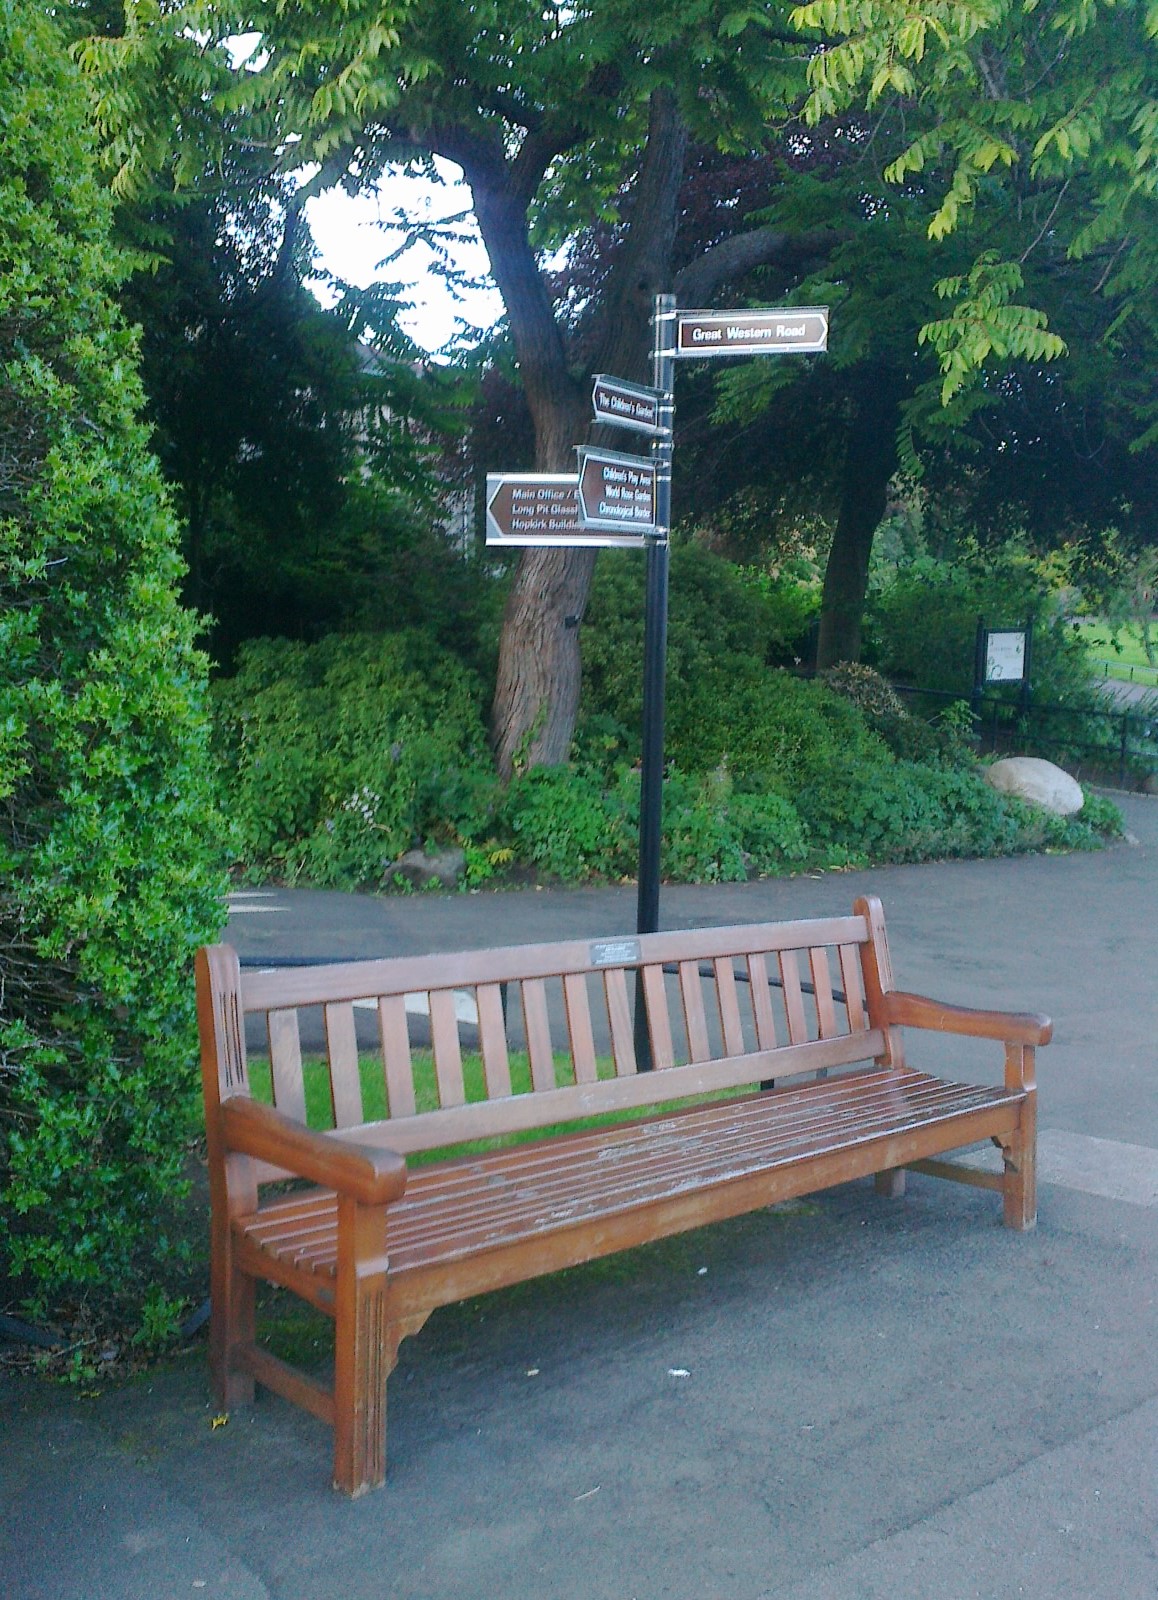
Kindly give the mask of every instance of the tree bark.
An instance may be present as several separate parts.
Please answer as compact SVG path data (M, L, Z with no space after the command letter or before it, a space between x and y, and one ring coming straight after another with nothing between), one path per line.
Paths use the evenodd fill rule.
M550 162L577 135L545 123L529 128L516 156L508 158L499 142L482 140L453 127L434 131L430 145L460 164L473 194L475 212L506 311L536 438L535 467L541 472L574 473L574 445L591 435L589 375L597 370L636 380L649 378L647 329L654 296L669 289L688 132L671 89L659 88L650 95L648 137L632 191L626 236L613 262L597 317L585 340L581 371L570 370L568 351L528 234L527 209ZM500 775L508 779L517 768L562 762L569 752L578 713L581 678L580 631L594 569L594 549L531 549L521 554L504 616L495 695L491 715L491 741ZM832 239L818 235L793 240L778 230L761 228L748 243L717 247L688 280L704 295L723 277L780 256L816 254Z
M879 368L864 384L853 408L843 469L840 509L825 574L815 669L822 671L842 661L858 661L861 649L863 616L873 540L886 508L888 484L897 465L896 436L900 421L901 375Z
M597 552L584 548L531 549L521 555L505 611L491 724L491 740L499 772L505 779L518 769L566 760L577 720L581 682L580 627L587 602ZM574 473L574 446L590 433L589 373L574 378L568 369L564 344L526 230L526 201L513 187L481 168L467 171L481 231L505 305L536 436L536 470ZM594 346L598 352L592 370L609 370L627 378L645 375L648 319L653 297L668 281L687 134L669 90L652 96L647 147L635 190L629 236L613 273Z

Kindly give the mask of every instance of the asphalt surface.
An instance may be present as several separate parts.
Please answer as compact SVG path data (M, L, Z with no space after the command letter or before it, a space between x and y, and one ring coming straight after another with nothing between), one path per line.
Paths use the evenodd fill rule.
M1056 1018L1055 1042L1039 1056L1043 1169L1036 1233L1004 1231L994 1195L915 1176L901 1202L860 1183L437 1313L403 1351L390 1387L390 1466L385 1489L350 1504L328 1490L328 1430L272 1396L215 1428L202 1349L141 1380L88 1397L30 1380L0 1379L0 1594L7 1600L343 1600L553 1596L565 1600L867 1600L918 1597L1154 1597L1158 1592L1158 1305L1158 1116L1154 932L1158 890L1158 798L1124 802L1134 843L1088 855L942 864L721 887L664 889L661 919L670 927L828 913L870 890L884 899L898 983L955 1001L1046 1010ZM631 931L635 890L631 889L396 898L282 891L236 899L229 935L246 958L377 955ZM943 1066L944 1041L909 1056ZM981 1064L1000 1072L999 1046Z

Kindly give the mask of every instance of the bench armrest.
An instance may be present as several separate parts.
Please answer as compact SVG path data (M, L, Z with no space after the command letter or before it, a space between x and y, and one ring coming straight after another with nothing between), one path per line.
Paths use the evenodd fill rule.
M328 1133L318 1132L292 1120L273 1107L242 1095L223 1101L220 1111L225 1148L271 1163L368 1205L384 1204L399 1198L405 1189L407 1174L406 1159L392 1150L363 1145Z
M888 991L883 995L885 1020L889 1024L915 1027L976 1037L996 1039L1010 1044L1045 1045L1051 1040L1053 1028L1051 1019L1040 1013L1018 1013L968 1008L946 1003L903 991Z

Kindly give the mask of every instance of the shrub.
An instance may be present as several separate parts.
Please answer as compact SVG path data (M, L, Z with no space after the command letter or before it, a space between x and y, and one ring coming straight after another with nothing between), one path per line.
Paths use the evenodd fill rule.
M997 794L972 772L938 769L900 760L867 768L839 767L817 772L797 801L808 821L816 842L834 863L858 864L914 861L959 856L985 856L1034 847L1039 841L1030 828L1032 819L1026 808Z
M0 1246L4 1269L27 1288L34 1314L65 1318L85 1299L130 1309L170 1246L170 1204L178 1192L195 1062L190 952L221 926L223 891L203 700L206 663L194 647L195 620L178 605L177 530L141 423L135 347L107 292L121 265L110 245L109 202L95 181L84 97L46 9L19 0L0 3L0 971Z
M766 663L791 661L802 608L793 586L790 603L782 605L775 591L748 577L730 562L695 545L675 545L671 554L667 660L666 667L669 730L682 705L726 680L738 661L760 668ZM637 554L605 552L597 566L583 634L583 717L613 725L625 752L638 753L641 727L644 623L644 567ZM682 754L676 755L677 765L689 765Z
M634 871L634 851L638 825L638 779L634 786L634 817L632 811L630 782L608 789L598 771L589 767L560 766L535 768L512 780L501 815L501 824L507 832L518 858L563 881L577 881L596 876L616 876Z
M513 781L499 819L519 858L566 882L595 877L633 877L637 869L640 796L639 770L621 767L609 782L596 767L537 768ZM738 793L725 771L691 776L669 767L662 790L661 873L679 882L739 881L752 874L777 872L807 856L807 833L793 805L776 792Z
M218 751L234 775L231 791L237 857L249 871L347 886L380 881L387 866L415 843L473 838L488 822L499 789L486 750L477 684L462 664L422 632L331 637L312 645L265 639L242 647L238 674L216 686Z
M1034 620L1032 683L1035 698L1048 703L1081 703L1089 694L1091 679L1085 648L1065 621L1035 562L1013 545L992 553L968 548L960 560L952 563L921 557L873 598L871 609L878 668L888 676L921 688L950 691L967 696L972 689L977 618L983 615L990 626L1017 625L1029 617Z

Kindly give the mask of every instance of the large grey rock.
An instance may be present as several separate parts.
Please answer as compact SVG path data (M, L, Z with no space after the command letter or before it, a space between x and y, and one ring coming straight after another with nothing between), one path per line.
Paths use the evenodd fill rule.
M465 870L465 852L460 848L451 848L435 856L429 856L420 849L412 849L387 867L383 875L384 882L389 885L397 878L402 878L417 890L425 889L434 884L447 888L456 887Z
M1061 768L1044 759L1031 757L1007 757L983 768L985 780L998 791L1042 807L1060 816L1074 815L1081 810L1084 803L1084 795L1078 782Z

